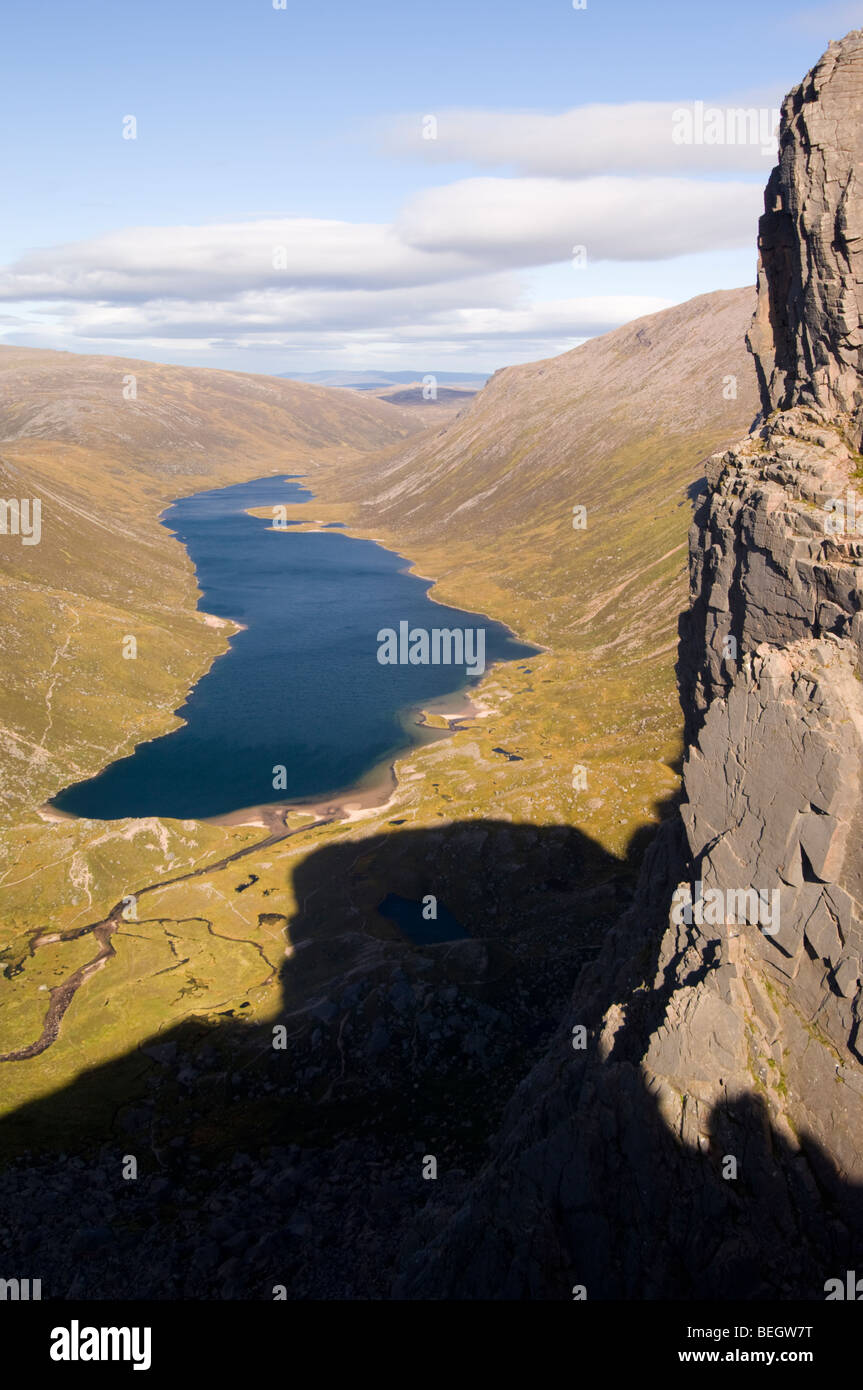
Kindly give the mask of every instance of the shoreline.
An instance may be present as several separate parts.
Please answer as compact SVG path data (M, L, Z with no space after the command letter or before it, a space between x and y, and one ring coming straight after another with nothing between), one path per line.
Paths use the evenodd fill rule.
M198 823L227 827L254 826L273 834L291 830L287 819L291 813L308 814L312 819L299 830L336 819L348 823L370 811L385 809L394 799L399 786L395 770L396 762L423 747L458 732L470 720L481 719L491 712L488 706L470 697L471 684L467 683L447 695L434 697L424 704L408 705L395 713L407 737L406 745L367 771L356 782L325 795L253 805L220 814L192 818ZM452 611L465 611L432 595L431 590L439 581L418 572L413 561L379 537L353 535L350 523L329 524L318 520L301 520L290 526L270 524L266 529L296 535L297 530L334 533L358 540L368 540L405 562L399 573L410 575L429 585L428 600ZM536 659L551 649L520 637L506 624L486 613L470 609L472 614L505 629L512 641L536 649L529 655L494 660L484 668L480 679L487 677L500 664ZM55 823L95 819L104 824L152 818L129 816L108 820L79 816L59 810L48 801L34 809L43 821ZM232 618L210 613L198 606L194 612L205 627L227 630L228 647L239 632L247 630L247 625ZM167 512L187 495L182 494L161 511L157 519L189 555L184 542L165 518ZM286 474L280 469L263 477L280 476L284 482L300 482L309 476L304 473ZM190 687L186 695L200 682L223 653L218 653ZM298 502L301 507L315 500L313 489L306 487L307 497ZM269 520L244 507L245 514L256 520ZM198 605L207 600L204 590L198 585ZM445 720L444 727L430 723L431 717ZM155 816L159 820L175 820L170 816Z
M354 540L366 540L405 561L405 567L398 572L417 578L430 586L426 596L431 603L457 611L469 612L507 630L514 641L536 648L535 656L547 654L551 649L530 639L519 637L507 622L480 610L462 608L453 603L449 603L432 594L431 589L441 581L420 573L413 562L391 543L380 537L355 535L351 522L327 523L299 520L282 526L270 525L267 529L284 534L310 533L315 534L333 532ZM257 515L254 509L247 509L247 514L258 520L268 520ZM503 658L487 668L483 674L487 674L496 664L502 664ZM531 656L525 656L523 660L530 660Z
M287 816L291 813L307 813L315 817L303 829L309 829L325 821L353 822L371 810L384 810L395 800L399 787L395 764L416 749L447 738L464 726L466 720L484 718L491 708L475 701L464 691L436 698L451 705L461 697L461 707L450 711L435 708L436 700L429 701L424 707L413 706L402 712L405 724L408 714L417 714L414 727L426 730L427 737L414 742L393 757L375 766L357 782L328 795L252 806L212 817L202 818L201 823L232 827L255 825L271 831L288 828ZM446 727L440 728L426 722L429 715L447 720Z
M373 767L356 782L327 794L249 806L213 816L187 818L198 823L232 828L254 826L275 834L288 830L312 829L316 824L336 821L350 823L371 810L382 810L394 802L399 786L395 764L416 750L447 738L465 727L466 721L483 718L492 711L490 706L475 700L464 689L436 697L422 706L410 706L399 712L399 717L407 733L410 728L423 731L424 737L413 736L403 749ZM168 821L178 819L170 816L140 817L119 817L115 820L79 816L59 810L48 801L34 809L42 820L51 823L74 822L90 820L112 825L121 821L153 819ZM292 813L306 813L312 817L306 825L291 828L287 818ZM446 725L441 727L428 723L429 717L445 719ZM436 708L439 703L450 707L446 709Z

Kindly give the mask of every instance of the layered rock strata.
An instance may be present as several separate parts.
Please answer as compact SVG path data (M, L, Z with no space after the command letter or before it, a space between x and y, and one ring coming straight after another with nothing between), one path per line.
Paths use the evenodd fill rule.
M779 163L768 182L759 239L760 256L758 309L750 336L767 412L806 402L852 415L858 445L863 417L861 298L863 272L863 29L832 45L800 85L790 93L783 104Z

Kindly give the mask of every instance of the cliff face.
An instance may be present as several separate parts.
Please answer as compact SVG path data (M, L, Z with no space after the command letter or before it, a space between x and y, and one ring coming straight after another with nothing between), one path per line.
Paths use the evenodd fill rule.
M760 371L765 417L743 443L712 460L690 535L690 609L682 620L678 670L687 741L681 814L666 824L645 860L639 905L617 925L597 962L582 976L552 1052L519 1088L491 1163L450 1226L416 1254L400 1289L414 1296L570 1298L579 1284L589 1297L824 1297L824 1283L859 1262L863 1229L863 1038L860 1034L863 923L863 819L860 784L863 755L863 497L859 537L849 501L858 480L863 393L859 301L863 259L863 194L857 170L863 155L863 30L834 45L784 104L780 164L769 181L761 226L758 307L749 339ZM577 1025L587 1029L586 1047L578 1047Z
M853 415L858 445L863 421L861 290L863 283L863 121L863 29L832 45L802 83L790 93L783 104L779 163L768 182L759 233L759 308L749 338L757 364L765 413L809 402Z
M772 1056L773 1070L762 1077L778 1112L799 1132L803 1124L851 1173L861 1165L861 1117L860 960L863 937L860 768L863 749L863 686L858 675L863 626L863 539L824 531L844 518L826 504L849 496L856 462L841 421L825 421L816 410L798 407L780 414L743 445L712 461L709 496L698 513L691 544L692 607L683 625L679 677L691 734L684 773L686 799L681 811L696 879L707 888L757 887L776 891L780 918L775 932L750 927L724 933L723 952L730 978L745 980L728 1000L737 1027L765 1015L755 996L767 994L771 1051L748 1047L748 1066L758 1076L760 1058Z
M833 45L783 104L779 163L768 183L759 238L758 302L749 340L761 378L765 423L743 443L710 462L707 495L698 509L690 538L690 610L682 621L678 672L687 733L682 816L693 873L706 892L754 885L776 894L777 923L739 928L725 922L720 941L726 1019L739 1083L747 1070L761 1085L772 1122L787 1134L820 1145L846 1179L863 1177L863 1090L860 981L863 940L863 814L860 791L863 715L860 657L863 646L863 525L858 534L855 502L863 401L861 286L863 282L863 30ZM645 1065L663 1061L668 1044L654 1037L646 1052ZM705 950L703 927L687 950Z

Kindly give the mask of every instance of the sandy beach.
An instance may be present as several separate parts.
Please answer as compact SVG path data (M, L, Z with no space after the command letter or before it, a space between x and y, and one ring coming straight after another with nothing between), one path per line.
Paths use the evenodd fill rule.
M287 801L249 807L206 819L205 823L226 826L255 825L274 833L285 828L289 812L303 812L315 817L308 825L335 820L351 822L361 818L366 812L384 810L396 801L398 789L396 763L402 758L410 755L412 748L406 747L394 760L380 764L369 772L359 783L323 798ZM420 709L404 711L403 722L406 729L423 731L419 739L414 733L414 748L448 737L462 727L466 720L480 718L491 711L489 707L476 702L465 691L441 697L439 701L432 701ZM445 719L448 727L439 728L427 723L429 715Z

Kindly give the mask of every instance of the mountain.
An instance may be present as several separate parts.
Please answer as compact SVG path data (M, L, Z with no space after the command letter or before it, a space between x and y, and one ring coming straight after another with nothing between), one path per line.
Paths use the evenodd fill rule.
M748 437L711 459L690 535L690 604L681 626L678 669L687 736L681 811L666 822L647 855L635 904L618 922L593 966L580 977L552 1048L515 1095L488 1164L443 1232L430 1230L400 1290L418 1298L567 1298L576 1283L592 1298L811 1299L845 1297L846 1271L854 1269L863 1233L863 1057L860 1040L863 871L860 846L863 745L861 544L850 501L862 477L863 333L859 101L863 83L863 29L831 47L783 103L779 163L768 184L759 237L758 304L750 335L759 373L763 416ZM584 1048L573 1042L573 1022L585 1027Z
M361 372L321 371L316 373L298 374L292 378L285 374L288 379L303 380L332 388L352 389L410 410L423 425L429 427L446 423L461 411L475 393L482 389L487 376L453 372L434 373L406 372L389 373L369 371Z
M685 600L685 555L691 493L711 453L749 427L758 409L757 381L744 339L755 301L751 289L713 293L642 319L549 360L499 371L454 423L336 472L324 465L313 473L319 516L349 522L353 532L381 539L411 558L420 573L438 577L433 593L442 601L486 612L506 622L525 638L551 648L527 700L511 671L499 674L510 692L501 737L510 737L508 721L524 714L514 735L554 767L554 776L571 784L567 762L591 763L591 793L577 804L578 822L616 853L675 782L669 766L679 753L679 712L672 666L677 616ZM533 793L550 812L557 807L549 767ZM574 506L586 510L585 529L574 529ZM542 712L531 733L525 728L538 705ZM543 744L533 742L542 725Z
M410 385L401 385L374 390L371 394L394 405L424 410L424 418L428 424L442 424L468 404L478 388L466 385L452 386L436 385L432 388L420 381Z
M179 495L268 473L305 471L311 453L340 466L363 451L406 439L420 427L411 413L369 398L239 373L186 369L133 360L4 347L0 349L0 494L4 499L41 498L42 540L34 546L4 536L0 557L5 619L0 639L4 679L0 741L0 815L8 816L53 794L73 776L91 773L138 742L171 726L171 712L225 644L225 635L195 611L195 577L186 553L158 521L160 510ZM121 638L129 632L158 660L121 660Z
M460 575L459 595L486 598L494 587L503 594L508 621L529 625L531 637L543 641L553 636L577 647L582 628L593 627L601 610L607 637L616 644L640 623L630 594L615 596L622 574L616 558L626 556L631 589L644 571L665 564L664 550L676 546L671 568L682 574L686 489L699 478L698 467L719 443L750 423L758 408L757 386L743 337L755 303L752 290L720 291L634 322L550 360L498 371L456 423L378 458L333 472L324 468L315 474L315 486L322 498L338 492L339 505L350 504L351 523L376 534L392 534L425 572L448 574L438 593L454 593L452 573ZM573 507L587 508L586 529L573 531ZM504 536L509 550L504 558L498 544ZM670 617L677 595L666 595Z

